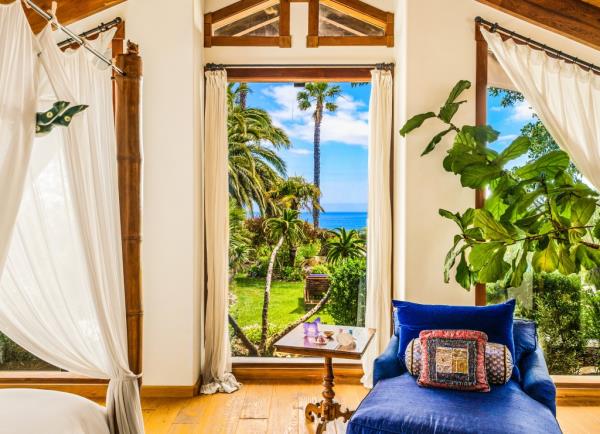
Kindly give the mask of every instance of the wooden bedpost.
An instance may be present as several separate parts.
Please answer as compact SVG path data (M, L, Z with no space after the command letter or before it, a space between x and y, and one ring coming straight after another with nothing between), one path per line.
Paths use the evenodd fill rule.
M142 192L143 172L142 168L141 91L143 64L136 44L128 42L127 53L117 55L115 64L125 72L125 76L115 76L116 89L115 96L115 116L117 144L119 192L126 309L129 367L134 374L142 374L142 345L143 319L142 296L141 246L142 222Z
M476 54L476 81L475 85L476 97L476 126L485 126L487 123L487 105L488 45L481 32L481 24L476 21L475 26ZM486 285L481 283L477 283L475 293L475 304L478 306L485 306L487 303ZM485 201L485 191L481 189L477 189L475 195L475 208L483 208Z

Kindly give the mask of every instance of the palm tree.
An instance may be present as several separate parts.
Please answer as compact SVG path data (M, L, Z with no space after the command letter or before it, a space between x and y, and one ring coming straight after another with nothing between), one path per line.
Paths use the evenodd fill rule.
M286 176L286 164L278 155L276 150L282 148L289 148L291 144L289 139L283 129L274 126L271 118L265 110L245 107L245 96L249 90L246 86L240 90L240 85L236 90L232 83L228 89L228 104L229 108L228 121L229 167L229 193L239 206L244 207L252 213L255 203L258 207L260 212L264 215L267 205L267 193L275 188L276 184Z
M314 178L313 183L316 188L320 188L320 144L321 128L324 110L331 112L336 111L338 107L334 102L336 97L340 95L342 91L339 86L326 83L306 83L303 91L298 92L297 99L300 110L305 111L314 108L313 116L314 124L314 151L313 155L314 163ZM319 200L313 201L313 223L316 228L319 227L319 217L320 213Z
M271 216L279 214L281 209L287 208L298 211L302 209L311 210L311 203L315 203L320 208L318 202L320 197L320 193L319 189L300 176L290 177L280 182L277 186L275 190L270 193L269 208L268 212ZM295 262L297 247L293 240L288 240L289 248L289 263L293 266Z
M328 252L327 253L327 259L329 262L334 264L346 259L363 257L366 252L365 245L365 241L356 230L353 229L347 232L345 228L337 228L336 230L330 231L334 236L327 241Z
M297 241L303 237L302 227L304 222L298 218L299 212L295 210L288 209L284 209L281 216L269 218L265 222L265 226L269 234L276 242L271 253L267 269L263 304L261 338L259 346L260 353L264 352L267 339L268 329L268 315L270 299L270 293L273 273L275 261L278 253L285 240Z

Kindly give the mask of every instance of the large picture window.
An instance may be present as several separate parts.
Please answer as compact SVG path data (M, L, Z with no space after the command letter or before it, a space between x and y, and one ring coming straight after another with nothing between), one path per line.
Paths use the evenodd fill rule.
M230 315L232 352L234 356L288 356L272 352L272 343L291 326L318 317L324 324L363 325L365 312L366 242L368 180L368 116L370 83L305 82L301 83L234 83L229 85L229 162L230 224Z

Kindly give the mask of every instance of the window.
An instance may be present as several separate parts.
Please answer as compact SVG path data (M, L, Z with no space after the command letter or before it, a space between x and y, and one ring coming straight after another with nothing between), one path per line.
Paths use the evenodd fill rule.
M517 300L516 316L535 320L538 325L538 337L543 348L550 373L565 375L596 375L600 373L600 268L592 269L588 271L566 275L558 273L537 273L529 266L521 285L515 288L500 284L487 284L487 302L493 304L512 298ZM522 95L516 91L493 87L488 91L488 122L502 133L497 141L490 145L492 149L499 152L506 148L517 136L524 135L530 139L531 145L527 153L513 162L513 166L521 166L550 152L560 150L558 146ZM565 171L576 180L592 187L581 175L573 163ZM595 214L587 224L593 226L600 217ZM493 208L493 204L488 201L485 206ZM510 260L510 249L504 260Z
M290 5L289 0L255 0L251 1L241 1L214 12L205 15L205 47L224 45L225 46L268 46L291 47L291 40L289 32L290 22Z
M230 221L230 314L232 354L236 356L288 356L274 353L270 345L289 326L320 317L322 322L330 324L364 325L365 304L367 200L368 188L368 114L370 83L329 82L277 83L230 83L229 162ZM270 296L265 303L265 292Z
M8 338L5 334L0 333L0 371L57 371L60 369L38 358L21 347Z
M383 11L360 1L354 0L309 0L309 33L307 41L309 47L345 45L384 45L390 47L394 46L394 14Z

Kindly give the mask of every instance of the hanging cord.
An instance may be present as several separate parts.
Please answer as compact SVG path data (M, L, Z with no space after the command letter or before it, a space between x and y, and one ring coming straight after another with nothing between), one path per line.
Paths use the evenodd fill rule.
M78 44L84 48L110 67L120 75L125 76L125 72L116 66L112 61L108 59L85 41L69 29L61 24L53 15L43 10L35 3L31 0L22 0L26 7L30 8L44 19L54 24L59 29L66 34Z

